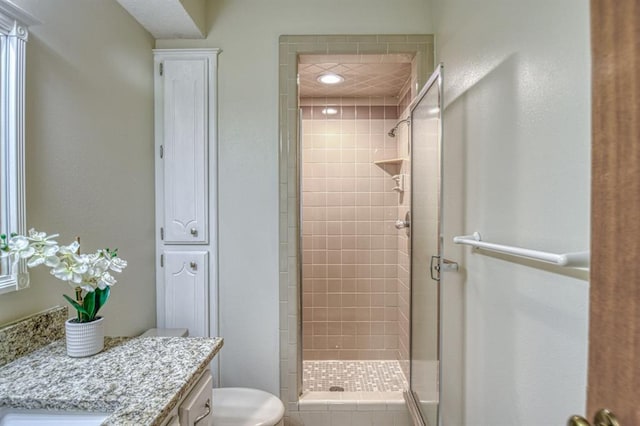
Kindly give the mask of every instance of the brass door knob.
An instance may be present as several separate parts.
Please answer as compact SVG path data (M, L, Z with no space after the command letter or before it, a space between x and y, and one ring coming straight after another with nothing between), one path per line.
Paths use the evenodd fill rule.
M594 417L594 426L621 426L617 419L613 413L606 409L602 409L598 411ZM567 421L567 426L591 426L588 420L580 416L574 415Z
M594 426L620 426L620 424L615 416L607 409L602 409L597 412L594 418Z
M580 416L576 415L573 415L569 420L568 419L567 426L591 426L588 420Z

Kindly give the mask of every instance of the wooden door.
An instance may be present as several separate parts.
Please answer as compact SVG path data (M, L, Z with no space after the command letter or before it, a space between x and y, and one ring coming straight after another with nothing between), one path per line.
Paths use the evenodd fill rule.
M592 181L590 325L587 417L592 420L595 412L602 408L608 408L615 414L622 426L640 425L640 0L591 0L592 87Z

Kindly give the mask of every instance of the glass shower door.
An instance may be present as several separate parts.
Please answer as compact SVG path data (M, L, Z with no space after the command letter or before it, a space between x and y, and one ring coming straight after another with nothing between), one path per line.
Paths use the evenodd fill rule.
M439 376L439 282L441 199L441 100L442 68L440 64L417 98L411 110L411 192L412 217L411 230L411 334L410 387L422 421L428 426L438 426Z

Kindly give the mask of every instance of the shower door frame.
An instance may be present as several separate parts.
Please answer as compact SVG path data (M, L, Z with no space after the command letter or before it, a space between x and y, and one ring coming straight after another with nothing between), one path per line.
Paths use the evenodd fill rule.
M428 80L411 103L409 116L412 124L414 111L433 86L437 88L439 108L438 141L437 140L438 158L438 189L439 193L437 211L437 251L436 255L438 260L437 299L437 333L438 383L441 383L442 371L442 338L441 303L442 294L440 286L441 282L442 263L443 207L442 199L443 185L443 174L442 170L443 160L443 125L442 114L444 105L443 96L443 74L444 68L443 63L438 63ZM410 361L409 388L404 397L414 424L429 424L425 421L426 416L413 389L413 350L414 346L413 331L414 308L413 289L414 280L413 249L414 233L412 229L410 242L411 254L410 281L411 285L410 306ZM412 168L411 173L411 200L412 222L415 217L413 213L415 191L414 190L414 141L412 128L410 132L410 155ZM436 415L437 426L441 424L440 415L440 401L441 393L439 388Z
M297 63L299 54L383 54L408 53L418 56L417 75L419 88L423 85L434 68L434 41L432 35L284 35L280 37L279 46L279 209L279 256L280 320L280 396L289 412L298 412L298 401L302 391L302 331L301 310L302 302L301 279L302 269L300 211L301 200L300 163L299 104L297 80Z

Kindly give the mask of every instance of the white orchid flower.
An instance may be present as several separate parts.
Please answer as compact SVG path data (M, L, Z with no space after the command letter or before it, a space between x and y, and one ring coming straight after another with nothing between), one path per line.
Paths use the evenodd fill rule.
M58 265L60 261L56 254L59 250L59 247L56 245L48 245L46 246L37 247L34 255L28 260L27 265L30 268L43 264L49 267L54 267Z
M51 270L51 274L57 278L64 281L69 281L78 284L82 283L83 279L83 274L87 272L88 268L86 264L82 263L69 263L61 261L58 265Z
M64 257L70 257L74 256L78 257L77 252L80 246L78 242L76 241L73 242L67 246L60 246L59 251L60 254Z
M104 272L108 270L110 265L109 261L102 257L95 262L93 266L96 271L96 275L102 275Z
M26 237L18 235L12 238L11 239L8 244L9 250L17 259L27 259L31 257L36 252L35 248L31 247L29 241Z
M109 267L109 269L115 272L122 273L123 269L127 267L127 263L128 262L123 259L119 258L116 257L111 260Z
M73 276L73 272L67 267L69 266L63 263L60 263L59 265L53 268L50 272L53 275L57 278L63 281L72 282Z
M116 280L112 275L107 272L102 275L99 280L97 284L100 289L102 290L108 286L110 287L114 285L117 281Z
M43 232L39 232L32 228L29 230L28 237L31 242L37 243L48 246L54 246L58 243L52 239L59 236L59 234L55 234L50 236Z

